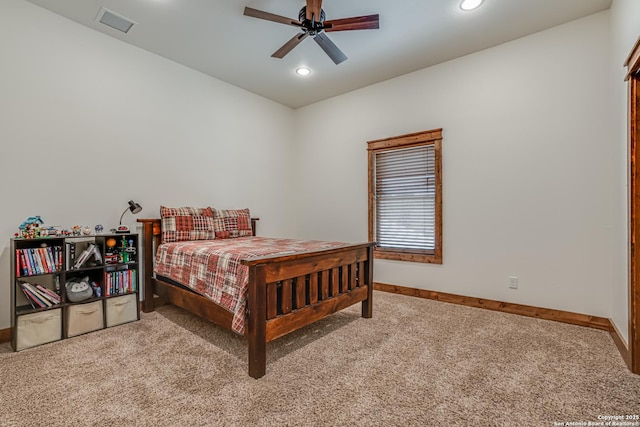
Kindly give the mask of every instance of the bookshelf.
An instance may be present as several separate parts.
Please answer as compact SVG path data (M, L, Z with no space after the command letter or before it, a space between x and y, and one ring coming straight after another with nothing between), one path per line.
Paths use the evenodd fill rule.
M17 238L11 239L11 344L14 351L20 350L133 321L139 320L139 239L136 233L81 236L47 237L29 239Z

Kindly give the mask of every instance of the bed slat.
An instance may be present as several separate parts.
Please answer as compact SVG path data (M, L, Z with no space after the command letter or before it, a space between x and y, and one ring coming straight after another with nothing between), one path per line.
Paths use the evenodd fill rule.
M277 299L278 282L273 282L267 284L267 319L271 319L276 317L278 308Z
M283 314L289 314L292 310L292 279L287 279L282 281L282 295L281 310Z
M357 269L357 265L356 263L349 265L349 273L350 271L349 277L350 281L349 282L349 288L352 290L356 289L356 281Z
M321 272L321 298L322 300L326 300L329 296L329 271L325 271L327 270Z
M348 292L349 288L348 289L349 283L349 265L345 265L341 267L341 280L340 293L344 293Z
M306 276L300 276L295 279L296 281L296 301L295 308L298 309L303 308L306 304Z
M312 273L309 277L309 298L310 304L312 304L318 301L318 273Z

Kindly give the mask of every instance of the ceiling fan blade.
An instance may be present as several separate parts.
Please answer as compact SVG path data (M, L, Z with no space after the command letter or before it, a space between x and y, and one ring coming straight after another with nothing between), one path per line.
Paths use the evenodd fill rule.
M313 17L316 22L320 21L321 12L322 0L306 0L306 19L311 21Z
M301 42L308 36L308 33L304 32L306 33L301 33L296 35L287 42L279 49L270 56L277 58L282 58L286 55Z
M324 26L324 32L356 30L377 29L379 28L379 14L371 15L325 21Z
M323 33L319 33L313 38L316 42L325 52L333 61L336 65L342 62L347 59L346 55Z
M301 22L297 20L285 17L267 12L255 9L249 7L245 7L244 11L244 15L252 17L289 25L300 27L301 26Z

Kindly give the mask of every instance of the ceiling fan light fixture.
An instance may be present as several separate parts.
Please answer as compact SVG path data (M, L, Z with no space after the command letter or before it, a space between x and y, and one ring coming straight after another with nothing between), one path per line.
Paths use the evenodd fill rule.
M300 76L307 76L311 74L311 70L309 68L305 67L300 67L296 69L296 74L298 74Z
M483 2L483 0L462 0L460 4L460 8L465 11L468 11L473 10L479 7Z

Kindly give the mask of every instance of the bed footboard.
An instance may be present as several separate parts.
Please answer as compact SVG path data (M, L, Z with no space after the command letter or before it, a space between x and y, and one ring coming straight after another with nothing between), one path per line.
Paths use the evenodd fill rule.
M247 335L249 347L249 375L255 378L265 375L266 361L266 343L341 310L362 301L362 317L368 318L372 316L373 269L373 243L363 243L334 249L301 253L290 255L265 257L242 261L250 267L247 309Z

